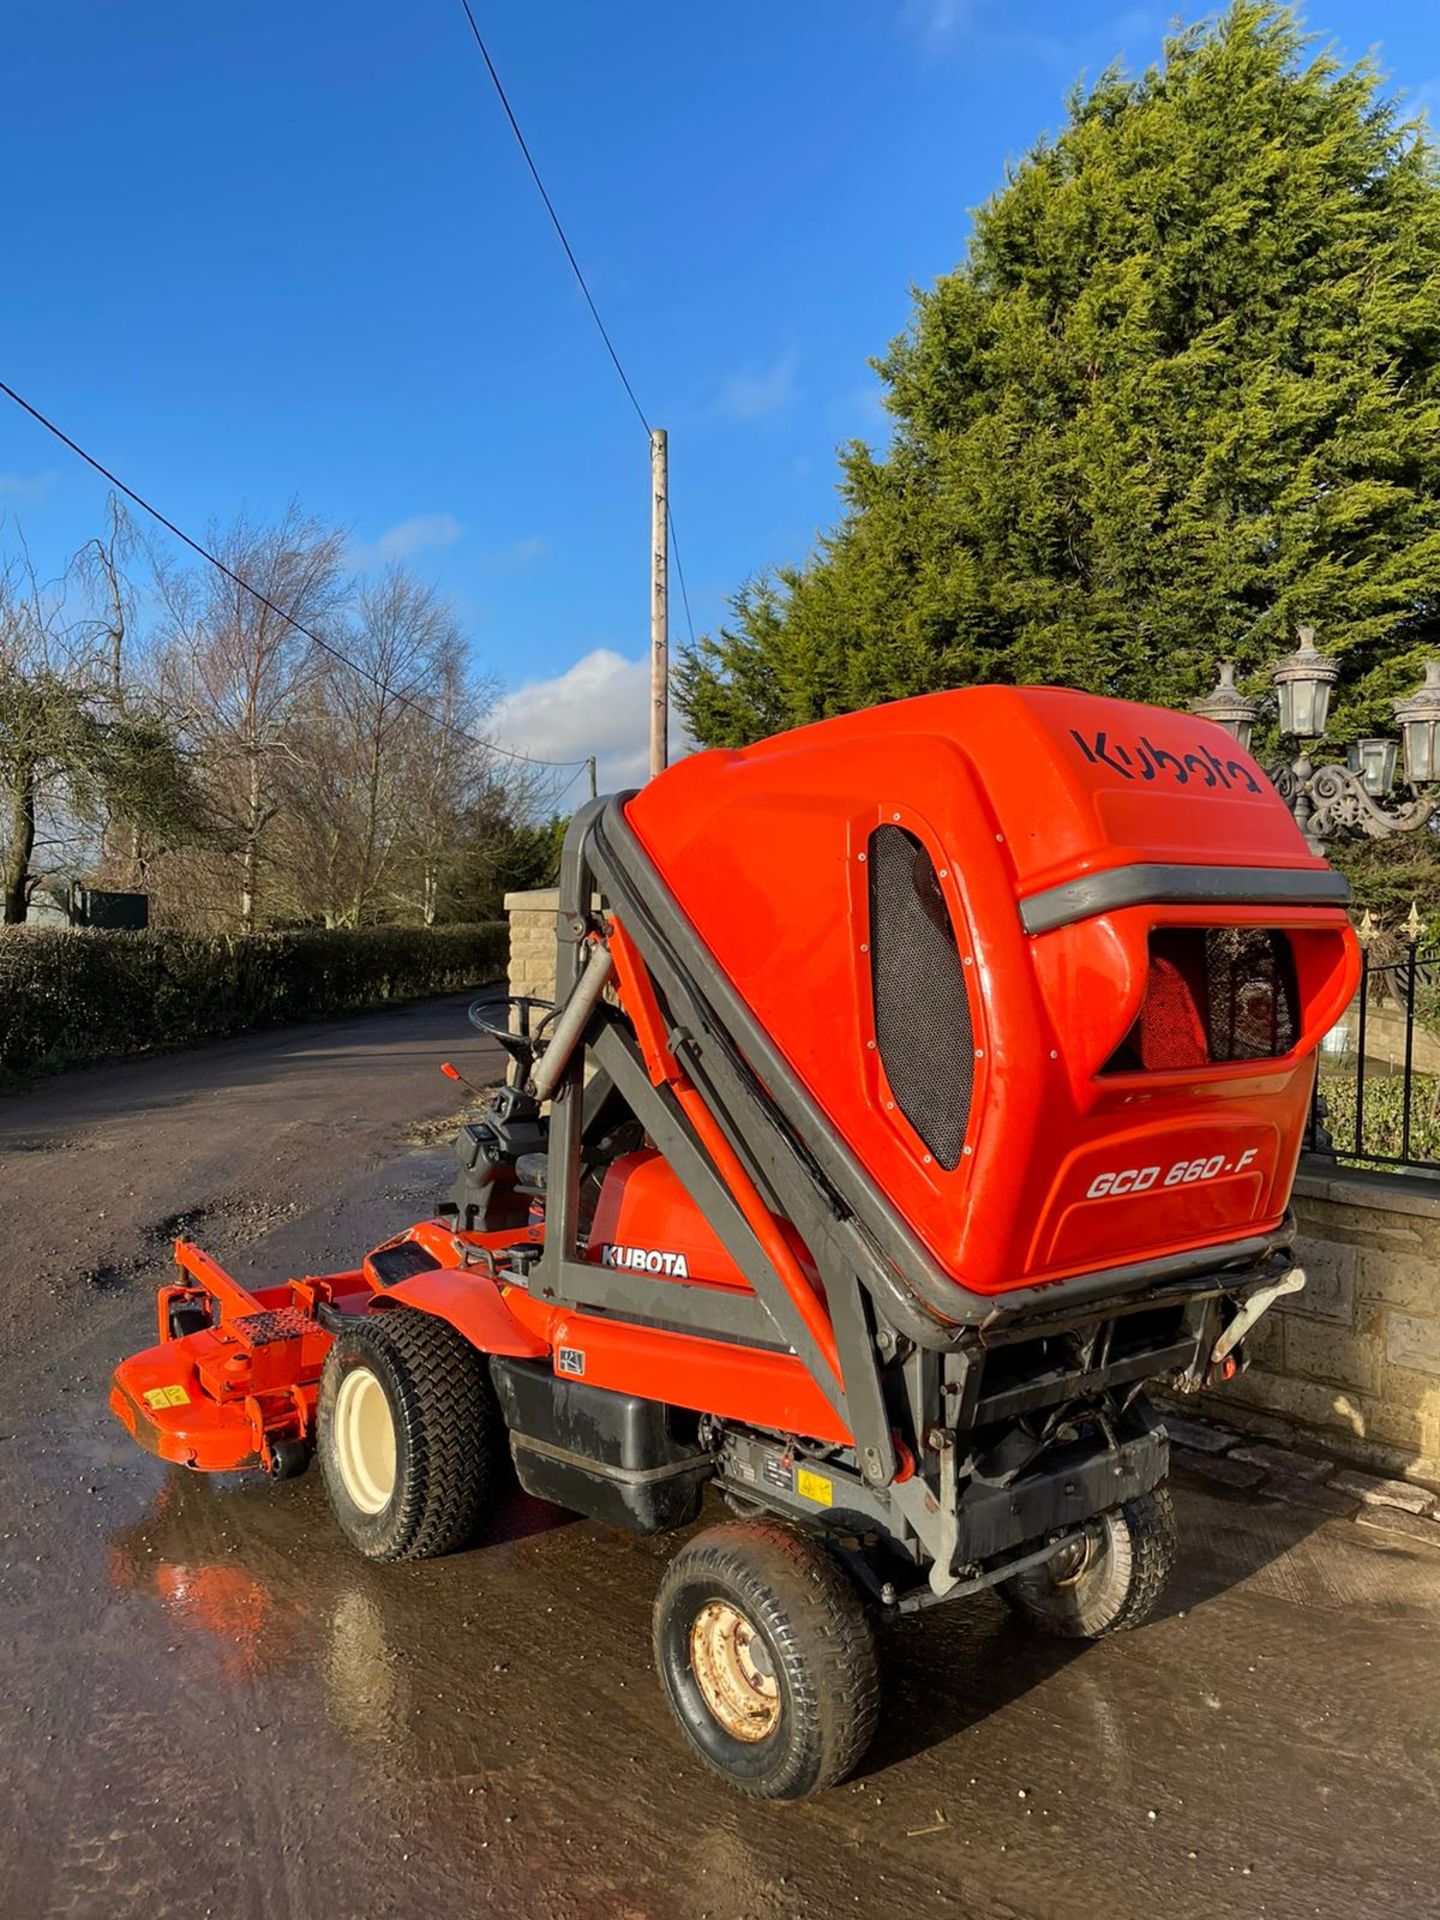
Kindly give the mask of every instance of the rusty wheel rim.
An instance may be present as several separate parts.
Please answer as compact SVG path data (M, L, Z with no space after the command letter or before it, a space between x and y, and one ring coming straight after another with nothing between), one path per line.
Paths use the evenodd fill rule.
M780 1693L769 1651L755 1626L730 1602L712 1601L700 1610L690 1630L691 1667L708 1711L729 1736L753 1744L772 1734L780 1718Z

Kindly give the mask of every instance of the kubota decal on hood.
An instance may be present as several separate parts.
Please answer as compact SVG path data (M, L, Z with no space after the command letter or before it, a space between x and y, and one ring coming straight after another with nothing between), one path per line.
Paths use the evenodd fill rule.
M1222 760L1201 743L1182 755L1154 744L1146 735L1139 735L1129 747L1102 729L1087 735L1071 728L1071 735L1090 765L1103 764L1126 779L1155 780L1162 772L1178 785L1189 785L1192 773L1210 789L1219 786L1232 791L1237 785L1258 796L1264 792L1244 760Z
M688 1262L683 1252L646 1249L638 1247L611 1244L603 1247L601 1261L604 1266L676 1278L689 1278Z

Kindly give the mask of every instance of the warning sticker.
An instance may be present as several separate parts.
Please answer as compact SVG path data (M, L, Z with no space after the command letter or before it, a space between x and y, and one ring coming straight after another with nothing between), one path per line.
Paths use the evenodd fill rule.
M801 1468L796 1477L796 1489L801 1496L819 1505L830 1507L834 1501L833 1484L830 1479L809 1469Z
M147 1390L143 1396L146 1404L153 1410L190 1404L190 1397L187 1390L179 1384Z
M791 1461L787 1456L777 1453L769 1453L764 1458L762 1472L765 1483L781 1491L788 1492L793 1490L793 1469Z

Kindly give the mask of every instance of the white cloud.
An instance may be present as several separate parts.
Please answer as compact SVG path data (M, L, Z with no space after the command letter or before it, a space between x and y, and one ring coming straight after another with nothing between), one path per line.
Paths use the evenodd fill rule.
M420 514L389 527L372 543L354 542L347 551L347 564L356 571L367 572L391 565L407 563L424 553L453 547L464 538L465 529L454 515L444 512ZM481 552L477 557L479 565L494 572L515 572L531 566L550 552L551 542L545 535L533 534L519 538L505 546Z
M47 499L54 485L57 476L51 470L33 476L5 473L0 473L0 500L11 501L24 505L40 505Z
M463 538L463 527L451 513L438 512L417 515L389 527L371 544L353 544L349 551L348 562L354 569L364 571L374 567L406 562L423 552L453 546Z
M905 27L911 34L932 45L936 45L971 23L973 10L971 0L906 0L901 14Z
M720 410L740 419L755 419L776 412L789 404L795 397L796 354L792 349L768 366L743 368L730 375L722 384L717 403Z
M962 43L983 54L1002 52L1029 63L1070 70L1095 61L1102 66L1126 54L1129 42L1153 40L1165 26L1166 11L1137 3L1108 15L1095 6L1072 8L1058 32L1025 24L1016 6L1001 6L997 0L905 0L897 12L901 30L929 55L942 58Z
M530 535L517 540L505 548L488 551L481 556L482 563L488 567L507 570L517 570L531 565L546 555L550 551L551 541L543 535Z
M601 792L642 785L648 773L649 702L649 659L629 660L611 648L594 648L560 675L526 684L501 699L488 717L486 731L495 742L544 760L579 761L592 754L597 758L597 784ZM693 750L678 717L672 710L670 727L671 759Z
M377 553L386 561L404 561L423 551L456 545L462 537L463 530L457 519L449 513L431 513L414 516L387 529L375 543Z

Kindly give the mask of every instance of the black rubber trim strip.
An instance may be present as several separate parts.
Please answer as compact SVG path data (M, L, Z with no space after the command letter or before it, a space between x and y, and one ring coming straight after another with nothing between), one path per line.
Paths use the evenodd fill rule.
M707 1477L714 1472L714 1457L707 1453L698 1453L653 1467L626 1469L600 1459L594 1454L583 1454L511 1428L509 1434L512 1452L523 1450L546 1460L592 1474L621 1487L646 1486L666 1480L703 1472Z
M1250 1269L1272 1257L1281 1248L1288 1250L1296 1232L1296 1216L1290 1208L1276 1229L1226 1243L1159 1256L1135 1263L1037 1283L986 1296L985 1328L1003 1326L1019 1316L1041 1316L1048 1303L1060 1310L1093 1309L1121 1300L1143 1288L1164 1292L1169 1300L1207 1292L1228 1292L1249 1284L1254 1276Z
M1329 870L1194 866L1147 863L1113 868L1042 891L1022 901L1019 914L1027 934L1042 934L1109 910L1141 904L1208 904L1345 905L1350 899L1350 886L1342 874Z
M312 1316L322 1328L332 1334L340 1334L368 1317L368 1304L358 1312L347 1311L329 1302L318 1300Z

